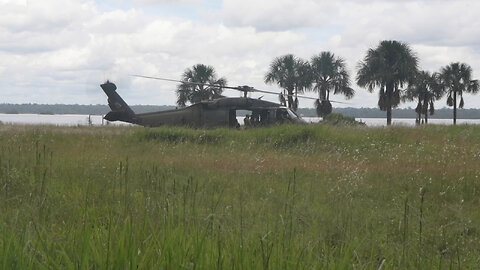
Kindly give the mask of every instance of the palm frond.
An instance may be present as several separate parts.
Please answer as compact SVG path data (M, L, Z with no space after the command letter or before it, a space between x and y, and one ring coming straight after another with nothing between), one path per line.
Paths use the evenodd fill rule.
M197 64L185 70L182 76L182 81L195 83L197 84L181 83L177 88L177 105L184 107L188 101L193 104L205 100L221 97L223 90L222 86L226 85L227 82L225 78L218 79L215 71L212 66L201 64ZM202 84L218 85L218 87L214 86L207 86Z

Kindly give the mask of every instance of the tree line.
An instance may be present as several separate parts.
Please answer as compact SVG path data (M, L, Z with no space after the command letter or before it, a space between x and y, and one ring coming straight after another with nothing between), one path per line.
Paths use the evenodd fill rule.
M95 115L104 115L111 110L107 105L91 105L69 104L14 104L4 103L0 105L0 114L72 114ZM338 108L333 108L333 112L356 118L381 118L385 114L377 108ZM176 108L175 106L163 105L132 105L131 108L137 113L144 113L167 110L171 110ZM415 118L416 114L413 108L398 108L391 111L398 118ZM480 109L464 109L458 112L458 118L465 119L478 119L480 115ZM453 112L453 109L442 108L435 110L435 114L430 118L443 119L450 118ZM298 108L297 114L307 117L314 117L318 115L315 108ZM241 112L236 116L245 116L246 112Z
M434 102L447 94L447 105L453 108L453 124L456 124L457 114L457 108L464 108L464 93L476 94L479 90L478 80L472 79L472 69L468 64L455 62L443 67L437 72L432 73L419 69L417 55L412 50L408 44L393 40L383 40L377 47L368 49L363 60L358 63L355 80L356 84L370 92L378 91L379 96L378 103L379 110L386 112L388 126L392 121L392 110L404 101L417 101L415 112L418 123L428 123L428 116L435 114ZM349 99L354 97L355 92L351 86L351 79L346 67L345 60L328 51L324 51L312 57L307 61L291 54L277 57L271 62L269 69L264 78L265 83L278 85L283 90L279 95L280 103L296 111L299 105L298 95L308 91L317 93L318 97L314 103L317 115L323 117L332 112L332 103L337 102L330 99L330 95L342 95ZM194 103L204 100L222 97L222 87L227 86L227 81L224 77L218 78L213 67L199 63L191 68L187 68L180 79L186 83L181 83L177 88L177 104L185 107L187 102Z

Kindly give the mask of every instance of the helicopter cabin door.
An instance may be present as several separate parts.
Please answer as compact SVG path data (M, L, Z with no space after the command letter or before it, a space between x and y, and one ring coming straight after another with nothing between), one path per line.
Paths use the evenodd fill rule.
M236 117L236 110L232 109L230 109L229 112L229 127L237 127L238 123L239 124Z
M229 110L221 109L209 109L202 111L204 112L203 117L203 122L205 127L209 127L226 126L229 124Z

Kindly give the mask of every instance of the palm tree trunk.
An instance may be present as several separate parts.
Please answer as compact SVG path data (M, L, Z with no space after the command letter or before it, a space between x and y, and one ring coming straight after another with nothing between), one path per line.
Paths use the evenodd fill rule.
M428 116L430 103L429 102L426 98L424 101L425 103L423 104L426 104L426 109L424 113L425 113L425 124L428 124Z
M294 106L293 107L294 111L297 111L298 109L298 89L296 85L295 90L295 98L293 102L294 102Z
M386 92L387 96L386 100L387 114L387 126L390 126L392 122L392 100L394 84L387 84L386 87Z
M392 109L390 103L387 107L387 126L390 126L392 121Z
M454 98L453 102L454 106L453 115L453 124L456 125L457 112L456 110L457 106L456 97L456 91L454 91L454 95L453 100Z
M293 89L289 89L287 90L288 94L288 108L292 108L293 102L294 102L293 95Z
M414 110L417 112L416 121L416 125L420 125L421 123L421 117L422 119L421 112L422 112L421 107L422 107L421 104L421 99L419 96L419 98L416 109ZM420 106L420 110L419 108Z

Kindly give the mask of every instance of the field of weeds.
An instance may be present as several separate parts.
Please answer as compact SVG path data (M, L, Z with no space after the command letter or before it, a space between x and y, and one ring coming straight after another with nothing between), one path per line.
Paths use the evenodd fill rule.
M194 130L179 128L146 129L135 127L60 127L0 125L0 269L344 269L480 269L480 126L432 126L379 128L330 126L326 125L286 126L244 130L217 129L213 130Z

